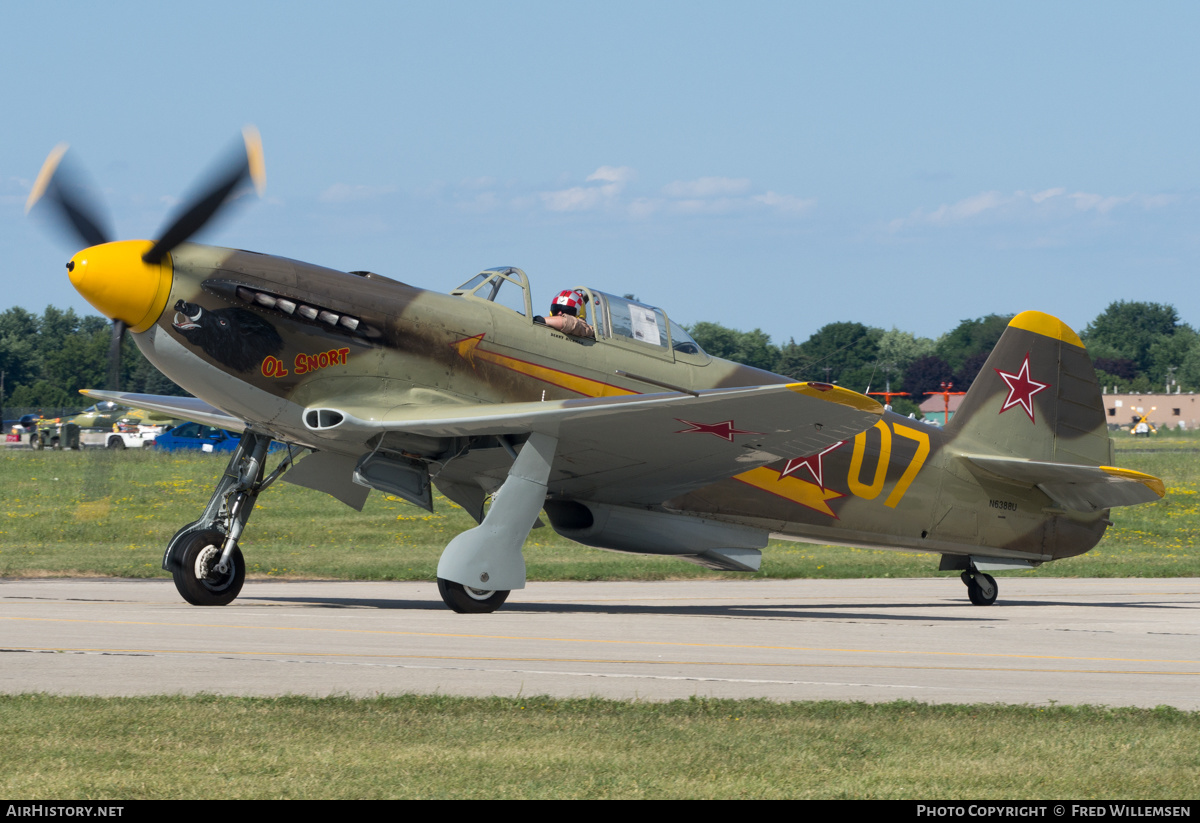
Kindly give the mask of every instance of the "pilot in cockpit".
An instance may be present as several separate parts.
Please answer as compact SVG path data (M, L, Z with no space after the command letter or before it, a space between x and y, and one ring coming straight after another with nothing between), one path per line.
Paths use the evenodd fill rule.
M545 319L545 324L572 336L591 338L595 337L594 329L578 316L587 298L581 290L563 290L552 300L550 312L551 316Z

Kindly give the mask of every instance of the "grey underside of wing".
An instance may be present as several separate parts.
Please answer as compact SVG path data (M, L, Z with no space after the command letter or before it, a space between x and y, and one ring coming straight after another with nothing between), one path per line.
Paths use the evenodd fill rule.
M110 400L123 405L161 413L175 417L238 432L244 431L245 422L226 413L197 398L167 396L96 390L87 390L86 396L99 400Z
M525 417L530 404L495 407L491 414L469 419L411 421L408 425L389 422L379 424L402 436L405 431L429 435L458 436L541 430L559 437L548 490L552 495L603 502L651 505L751 469L783 459L810 455L872 427L880 418L880 408L850 406L809 396L780 385L737 391L717 391L696 397L685 395L642 396L640 400L620 398L624 402L563 404L556 409ZM495 485L512 462L493 449L456 458L439 469L447 479Z

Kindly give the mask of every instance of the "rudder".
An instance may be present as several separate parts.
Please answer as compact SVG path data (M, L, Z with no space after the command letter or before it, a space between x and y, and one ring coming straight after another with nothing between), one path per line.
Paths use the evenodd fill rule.
M1101 393L1093 365L1079 336L1058 318L1036 311L1025 311L1012 319L946 429L957 449L978 453L1004 455L1034 460L1098 466L1111 462L1110 441Z

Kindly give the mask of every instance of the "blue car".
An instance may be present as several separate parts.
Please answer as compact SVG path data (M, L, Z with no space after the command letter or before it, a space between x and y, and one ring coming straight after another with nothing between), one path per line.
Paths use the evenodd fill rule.
M145 445L165 451L188 450L207 452L230 452L235 449L240 439L240 434L192 422L183 424L161 434Z

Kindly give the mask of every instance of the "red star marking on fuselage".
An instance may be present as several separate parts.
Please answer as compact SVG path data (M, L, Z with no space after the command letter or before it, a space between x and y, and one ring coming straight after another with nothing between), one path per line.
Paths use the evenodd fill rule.
M722 438L730 442L734 442L734 435L741 434L749 434L754 435L763 433L752 431L735 429L732 420L711 424L705 424L676 418L677 421L691 427L674 433L708 433Z
M812 475L819 487L824 491L822 457L835 450L847 441L841 441L820 452L806 457L790 459L779 474L779 480L794 474L802 468L806 468Z
M1014 406L1019 405L1025 410L1031 422L1035 422L1034 412L1032 399L1034 395L1050 387L1050 385L1032 380L1029 375L1030 368L1029 359L1029 353L1027 352L1020 370L1015 374L1005 372L998 369L993 369L1008 386L1008 395L1000 411L1001 414Z

